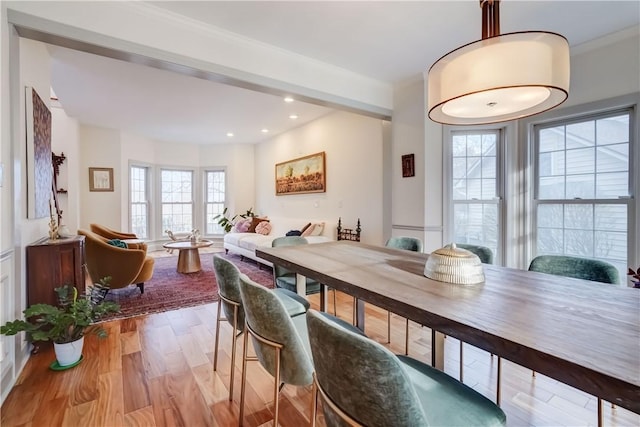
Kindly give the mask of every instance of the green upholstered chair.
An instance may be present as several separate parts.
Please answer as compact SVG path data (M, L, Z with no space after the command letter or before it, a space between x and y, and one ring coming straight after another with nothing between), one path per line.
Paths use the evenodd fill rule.
M423 248L423 244L421 240L417 238L411 237L402 236L398 237L392 237L388 239L385 245L386 247L390 247L412 251L417 252L422 252Z
M423 243L419 238L402 236L397 237L392 237L385 242L385 247L389 247L417 252L422 252L423 248ZM409 320L406 318L405 329L405 354L408 354L409 338ZM390 343L391 327L391 315L388 311L388 338L387 342Z
M534 258L531 262L529 267L529 271L533 271L574 278L611 284L620 284L619 273L615 266L607 262L598 260L560 255L542 255Z
M615 266L604 261L586 258L575 257L562 255L541 255L534 258L529 265L529 271L533 271L567 277L580 279L610 284L620 284L619 273ZM601 407L602 401L598 397L598 407ZM535 377L535 370L533 374Z
M410 357L395 355L379 343L361 335L356 334L329 321L314 310L309 310L306 315L311 349L315 368L315 382L322 399L326 424L330 427L351 425L409 427L434 425L441 426L504 426L507 420L503 411L487 398L442 372Z
M242 273L240 279L240 292L243 306L245 311L246 332L244 340L241 399L240 406L240 426L244 420L244 404L246 385L246 362L252 360L257 360L274 378L274 426L278 426L279 406L279 393L282 385L287 384L299 386L305 386L313 384L313 367L310 350L306 320L306 316L298 316L290 317L284 304L275 291L256 283ZM326 313L322 313L327 319L343 328L348 328L355 333L357 329L348 323ZM255 358L248 358L248 339L251 335L254 350L256 354Z
M274 280L276 287L286 289L293 292L297 292L296 279L296 273L276 264L273 267ZM301 236L286 236L275 238L272 242L272 247L293 246L309 244L308 243L307 239ZM306 295L321 293L320 303L321 311L325 311L324 302L324 290L321 284L315 280L306 277ZM334 292L333 296L334 316L336 313L336 297Z
M492 250L489 248L484 246L460 243L456 243L456 246L459 248L465 249L469 251L478 256L481 262L487 264L493 264L494 260L494 256Z
M219 301L217 310L215 344L214 349L214 372L217 368L220 328L220 322L227 320L232 327L232 340L229 397L231 401L233 396L236 349L237 338L245 331L245 314L242 305L239 286L241 273L236 265L218 254L213 255L214 271L218 288ZM287 314L292 317L299 316L305 313L309 309L310 305L306 299L292 292L282 289L273 292L279 298L285 307ZM221 310L224 310L225 317L221 317Z

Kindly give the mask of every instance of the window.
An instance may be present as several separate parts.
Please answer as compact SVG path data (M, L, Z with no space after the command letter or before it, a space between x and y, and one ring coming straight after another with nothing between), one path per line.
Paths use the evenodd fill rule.
M226 187L225 186L225 172L221 170L210 170L205 172L205 225L205 234L209 235L214 234L223 234L224 230L213 218L217 215L222 213L224 208L225 202Z
M488 247L493 251L495 257L499 259L501 235L501 181L498 167L500 160L501 134L500 130L474 130L470 131L452 131L450 140L451 154L450 172L452 221L450 226L454 242L465 243L480 245Z
M194 210L193 171L187 170L174 170L162 169L160 182L161 204L161 221L163 233L168 229L175 233L192 232L194 221L193 214Z
M150 237L149 228L149 178L149 168L140 166L130 166L130 230L140 238L147 239Z
M630 161L631 109L601 115L542 125L534 126L536 186L534 204L535 244L534 255L559 254L604 260L616 266L621 271L621 281L625 277L628 259L630 219L632 204L630 185Z

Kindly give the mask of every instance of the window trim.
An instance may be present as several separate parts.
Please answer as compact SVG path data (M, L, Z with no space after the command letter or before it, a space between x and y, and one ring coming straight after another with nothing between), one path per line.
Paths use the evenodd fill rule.
M155 194L157 202L157 208L154 213L156 220L156 236L160 239L165 239L167 238L162 225L162 208L163 204L162 199L162 172L165 171L191 172L192 176L191 193L191 204L192 208L191 213L192 228L197 226L198 222L196 209L198 201L197 200L197 196L199 193L199 185L197 177L197 168L182 166L175 166L157 165L157 189Z
M228 200L228 175L226 167L222 166L216 167L210 166L201 168L202 193L202 207L201 212L203 216L201 221L204 231L203 235L208 236L222 236L225 234L224 231L218 234L206 234L206 230L207 220L206 216L207 214L207 202L208 204L207 195L207 173L212 172L223 172L225 177L224 194L224 199L223 206L227 206Z
M146 173L145 180L146 178L145 186L146 186L145 190L147 198L146 204L147 210L147 236L138 236L146 240L147 240L152 238L153 230L152 226L153 222L152 195L153 165L146 163L130 160L128 166L128 222L129 230L133 232L132 213L131 181L132 178L131 169L135 167L145 169Z
M454 235L454 222L453 213L454 209L452 172L453 156L451 141L454 133L464 132L469 133L492 131L498 131L498 146L496 150L496 186L498 213L499 211L498 224L499 233L498 240L498 249L494 257L494 263L498 265L505 265L508 260L508 255L505 250L505 243L509 235L508 226L509 225L507 208L509 204L504 202L510 197L507 192L506 177L510 175L507 166L507 157L509 153L507 141L515 134L513 122L505 124L498 124L478 126L443 126L443 182L443 233L444 241L448 243L453 241Z
M525 165L521 188L522 189L526 227L522 236L525 236L523 255L524 259L520 268L527 268L535 252L536 232L534 221L536 208L534 187L536 183L537 172L531 166L535 164L536 152L536 127L549 125L560 122L564 124L574 121L582 121L591 117L600 117L616 111L630 110L629 173L629 191L631 195L628 200L629 204L627 263L631 266L640 266L640 237L638 233L640 226L637 197L640 190L640 150L637 146L640 142L640 92L568 107L551 110L541 114L524 119L520 121L519 139L525 147L526 155L522 156ZM621 277L621 283L628 283L625 277ZM600 202L608 199L596 199Z

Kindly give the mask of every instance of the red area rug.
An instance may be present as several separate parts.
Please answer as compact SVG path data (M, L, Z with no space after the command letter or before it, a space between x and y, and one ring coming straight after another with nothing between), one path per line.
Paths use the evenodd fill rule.
M108 292L107 299L118 303L121 308L121 312L109 316L102 321L126 318L147 314L155 313L211 303L218 300L217 286L213 266L213 253L201 253L201 271L196 273L184 274L176 272L177 262L177 256L165 256L155 258L154 272L151 280L144 284L145 293L141 295L138 288L134 286ZM242 261L238 255L228 254L221 254L227 259L235 264L242 272L258 283L273 289L273 277L271 269L263 265L261 269L251 260Z

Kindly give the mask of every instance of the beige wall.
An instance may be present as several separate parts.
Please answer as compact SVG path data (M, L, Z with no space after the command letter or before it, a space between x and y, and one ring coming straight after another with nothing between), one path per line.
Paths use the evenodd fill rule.
M362 241L375 244L383 244L383 195L381 190L383 186L383 121L343 112L336 112L323 117L306 125L275 137L269 141L256 145L256 160L255 165L256 211L262 214L279 217L334 220L333 228L337 225L338 216L342 218L344 227L355 228L357 218L362 219ZM275 196L275 164L322 151L326 152L326 193L318 193Z

